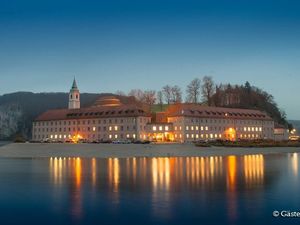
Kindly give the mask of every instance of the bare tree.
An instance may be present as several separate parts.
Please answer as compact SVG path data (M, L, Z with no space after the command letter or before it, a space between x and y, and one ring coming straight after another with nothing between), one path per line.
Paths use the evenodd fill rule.
M166 85L162 88L162 92L166 102L167 102L168 106L170 104L172 99L171 100L172 96L172 87L168 85Z
M186 91L187 95L187 102L196 103L200 102L199 101L199 97L201 90L201 83L200 79L196 78L192 80L187 87Z
M148 104L151 105L155 104L156 100L156 91L152 90L146 90L145 92L144 90L143 102Z
M182 101L182 92L180 87L176 85L172 87L171 90L171 101L174 103L181 103Z
M128 94L128 96L134 96L138 101L142 101L143 103L144 99L144 92L142 90L138 89L132 89Z
M118 90L114 93L117 95L122 96L126 96L125 92L121 91L122 90Z
M211 76L204 76L202 82L202 90L201 90L203 102L204 101L206 102L208 106L211 106L212 104L212 97L214 93L214 84L213 80Z
M158 104L160 105L160 109L162 112L163 108L163 95L162 91L158 91L157 94L157 98Z

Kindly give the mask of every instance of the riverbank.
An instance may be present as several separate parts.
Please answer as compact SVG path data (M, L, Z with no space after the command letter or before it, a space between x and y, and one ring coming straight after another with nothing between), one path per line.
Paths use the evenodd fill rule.
M290 147L300 147L300 142L298 141L282 141L262 140L254 140L234 141L236 142L228 141L224 141L218 140L220 141L203 142L199 142L194 144L198 147L225 147L236 148L234 147L251 148L255 147L259 148L274 147L283 147L281 148Z
M149 144L145 145L141 144L54 144L32 143L13 143L0 147L0 157L19 158L28 158L51 157L64 157L105 158L115 157L119 158L136 157L176 157L211 156L241 155L256 154L270 154L287 153L300 152L300 148L296 147L284 148L280 147L264 148L241 148L237 147L233 148L223 147L197 147L192 144Z

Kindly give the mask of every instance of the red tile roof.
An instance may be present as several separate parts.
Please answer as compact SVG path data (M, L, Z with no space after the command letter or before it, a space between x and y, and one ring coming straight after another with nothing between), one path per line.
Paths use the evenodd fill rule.
M78 119L97 118L120 117L129 117L144 116L148 116L150 117L151 115L141 108L136 105L120 105L118 106L104 106L92 107L77 109L64 109L50 110L43 113L34 120L37 121L44 121L57 120Z
M265 113L261 111L257 110L243 109L232 108L214 107L204 106L197 104L192 104L187 103L183 104L178 104L170 105L166 110L169 117L182 116L198 117L205 118L221 118L244 119L265 120L272 120L272 118Z

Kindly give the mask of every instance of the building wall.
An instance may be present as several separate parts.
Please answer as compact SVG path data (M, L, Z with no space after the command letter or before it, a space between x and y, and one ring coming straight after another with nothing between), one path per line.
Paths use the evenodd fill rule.
M288 129L284 128L275 128L274 131L274 139L277 141L289 140L289 133Z
M200 140L230 139L229 129L231 129L232 133L234 132L235 139L274 139L274 121L250 120L240 120L220 118L215 119L209 118L185 117L181 116L179 117L169 117L167 122L172 122L174 126L174 136L176 141L181 142L188 142Z
M149 123L151 128L151 118L144 116L140 117L101 118L60 120L54 121L38 121L33 123L33 140L38 141L49 139L64 141L76 135L80 134L81 137L90 141L105 140L120 140L129 139L144 140L148 138L150 132L148 127ZM178 116L179 117L168 117L168 123L172 123L168 131L173 133L174 141L179 142L190 142L200 140L230 139L230 134L227 132L230 128L234 130L235 139L275 139L274 132L274 121L258 120L239 120L220 118L216 119Z
M33 123L33 140L38 141L48 139L59 140L63 141L68 139L74 136L79 134L82 138L90 141L103 140L143 139L145 132L145 128L146 124L150 122L151 118L149 117L124 117L120 118L104 118L68 120L46 121L37 121Z

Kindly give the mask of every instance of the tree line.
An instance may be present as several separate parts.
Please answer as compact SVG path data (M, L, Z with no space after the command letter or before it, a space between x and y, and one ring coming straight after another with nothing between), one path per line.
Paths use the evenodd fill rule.
M181 102L198 104L210 106L234 108L255 109L263 111L270 115L278 124L289 125L284 110L280 109L275 101L273 96L260 88L253 86L247 81L244 85L220 84L215 83L211 76L205 76L201 79L197 77L189 82L185 89L185 98L183 101L183 90L177 85L166 85L161 88L161 90L148 90L134 89L129 91L127 95L123 92L119 91L116 94L120 95L133 96L139 101L151 105L158 104L163 110L163 105L167 104L182 103Z
M184 102L183 97L183 92L181 88L177 85L171 86L173 85L166 85L162 87L160 91L152 90L148 90L134 89L130 90L127 94L121 91L116 92L117 95L126 96L134 96L137 100L150 105L157 104L170 104L186 102L191 103L200 103L207 102L209 106L211 99L214 93L214 83L212 77L208 76L204 76L202 80L198 78L193 79L187 86L185 92L186 90L186 98Z

